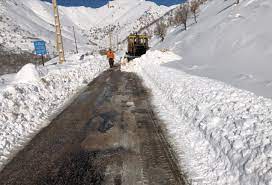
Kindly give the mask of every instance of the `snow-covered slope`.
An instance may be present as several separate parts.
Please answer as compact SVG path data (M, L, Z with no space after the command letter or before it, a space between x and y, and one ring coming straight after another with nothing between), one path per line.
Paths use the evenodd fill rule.
M234 5L235 0L209 0L206 4L202 6L199 15L197 24L194 24L192 20L189 21L189 29L183 32L183 26L171 29L167 37L163 43L157 45L155 48L167 48L183 57L182 60L168 64L167 67L178 69L192 74L211 78L226 82L240 88L245 89L266 97L272 97L272 75L271 71L272 45L272 24L270 23L272 18L272 0L240 0L240 4Z
M51 13L51 8L50 4L46 4L37 0L30 0L26 1L20 0L11 0L2 2L4 9L2 15L1 13L2 21L0 22L1 38L0 44L11 50L18 50L18 48L28 51L32 51L33 47L32 40L42 39L47 42L47 49L52 53L55 44L54 39L55 39L54 30L55 30L53 17ZM64 44L67 50L73 49L75 47L71 43L73 42L73 38L71 30L69 30L67 26L63 26ZM87 41L83 43L83 37L78 37L79 41L81 47L86 47ZM74 24L67 24L72 26Z
M158 6L153 2L138 0L131 1L123 0L113 1L110 5L113 8L107 9L109 8L105 6L100 8L96 10L93 14L97 15L104 14L101 18L97 18L95 25L97 26L91 29L91 38L96 37L103 42L106 40L102 39L106 36L106 39L108 39L108 31L113 30L113 40L116 41L118 36L119 41L122 41L129 33L136 32L142 28L148 25L163 15L172 8L162 6Z
M169 7L159 6L152 2L140 0L128 1L130 0L116 0L111 3L111 9L106 5L97 9L86 7L65 7L59 6L59 10L61 19L64 41L64 46L66 50L74 50L72 26L74 26L76 30L76 34L80 48L83 50L95 48L94 43L98 43L102 47L108 47L109 39L109 30L113 30L113 43L119 36L119 40L123 40L130 32L137 31L142 27L147 25L164 14L164 13L170 9ZM49 51L52 52L55 44L54 23L52 10L52 6L50 3L38 0L1 0L0 37L0 44L10 49L22 48L20 49L31 51L33 48L31 41L38 39L42 39L47 41Z

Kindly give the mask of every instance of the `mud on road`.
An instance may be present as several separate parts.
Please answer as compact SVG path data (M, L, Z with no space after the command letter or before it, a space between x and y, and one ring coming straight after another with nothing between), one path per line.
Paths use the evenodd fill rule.
M55 184L58 185L85 185L168 185L181 185L185 184L174 155L169 146L160 127L161 123L152 111L150 104L150 99L148 91L143 87L141 81L135 74L122 72L118 69L113 69L105 72L96 79L89 85L87 90L83 93L63 112L46 128L41 132L4 168L0 174L0 184L41 185Z

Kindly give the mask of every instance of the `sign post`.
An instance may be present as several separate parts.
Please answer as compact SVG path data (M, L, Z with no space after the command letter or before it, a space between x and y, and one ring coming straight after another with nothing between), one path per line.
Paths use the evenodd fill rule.
M38 41L34 41L35 53L37 55L41 56L42 58L42 63L44 67L44 55L45 55L47 54L46 45L45 41L40 40Z

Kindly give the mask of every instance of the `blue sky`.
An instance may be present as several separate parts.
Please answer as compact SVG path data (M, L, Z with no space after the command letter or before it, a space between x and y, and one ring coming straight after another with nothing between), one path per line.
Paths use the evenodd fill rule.
M66 6L88 6L93 7L95 8L100 7L104 5L109 1L107 0L57 0L58 2L58 4ZM182 0L149 0L155 2L158 4L163 5L164 5L168 6L181 3ZM51 0L42 0L45 1L51 2Z

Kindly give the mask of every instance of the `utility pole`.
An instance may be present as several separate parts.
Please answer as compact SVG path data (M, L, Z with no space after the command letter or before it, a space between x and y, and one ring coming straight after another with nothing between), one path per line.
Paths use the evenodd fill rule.
M61 31L61 26L59 16L58 8L57 4L57 0L52 0L53 7L54 11L55 24L56 30L56 41L57 49L59 56L59 63L62 64L65 62L64 52L62 36Z
M118 37L119 35L117 33L117 52L119 48L118 41L119 43L119 38Z
M78 53L78 50L76 36L74 26L73 26L74 40L75 41L76 53Z
M110 49L112 49L112 33L111 31L109 36L110 42Z

